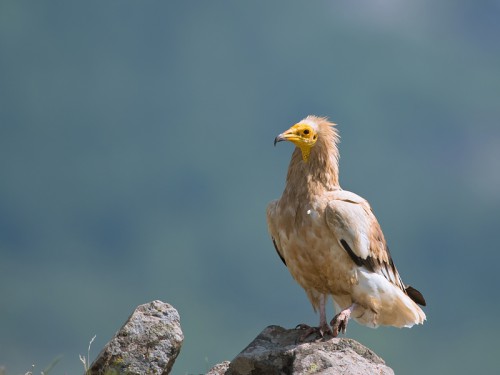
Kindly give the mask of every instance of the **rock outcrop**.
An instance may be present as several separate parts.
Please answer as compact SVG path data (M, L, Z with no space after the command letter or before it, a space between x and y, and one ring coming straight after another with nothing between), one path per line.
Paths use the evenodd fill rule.
M204 374L207 375L225 375L228 370L231 362L229 361L225 361L223 362L218 364L211 368L208 373Z
M258 375L321 374L349 374L353 375L394 374L393 370L384 364L386 363L372 351L354 340L345 338L336 338L323 341L319 341L300 343L299 339L302 334L300 330L293 329L287 330L278 326L269 326L256 337L246 348L229 363L225 362L212 368L208 374L213 375Z
M270 326L265 329L239 354L231 362L225 361L213 367L206 375L294 375L311 374L390 375L395 373L374 352L354 340L345 338L300 342L302 331L295 329L288 330L278 326ZM129 375L150 374L168 375L171 370L183 342L183 334L181 330L179 314L171 305L157 300L137 307L128 320L105 347L90 367L86 375L104 375L125 374Z
M150 374L160 374L165 375L169 373L180 350L184 338L180 325L180 318L177 310L170 305L159 301L154 301L143 305L139 305L127 321L104 348L91 366L87 374L98 375L125 374L129 375Z

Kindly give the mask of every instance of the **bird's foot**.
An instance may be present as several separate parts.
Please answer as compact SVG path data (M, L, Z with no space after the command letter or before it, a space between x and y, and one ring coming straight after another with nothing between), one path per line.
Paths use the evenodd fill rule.
M345 334L350 315L353 309L349 308L342 311L338 314L334 316L330 323L332 327L332 332L333 337L337 337L340 332Z
M332 331L327 323L323 324L318 327L312 327L306 324L300 324L296 326L296 329L306 331L299 337L298 341L301 342L305 342L307 338L313 334L315 335L315 339L324 339L326 335L327 336L332 336Z

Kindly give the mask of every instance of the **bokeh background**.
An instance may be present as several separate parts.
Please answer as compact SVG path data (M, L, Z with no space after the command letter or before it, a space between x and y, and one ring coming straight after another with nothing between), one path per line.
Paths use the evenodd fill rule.
M351 323L347 334L379 353L398 374L491 373L498 371L500 226L500 2L460 0L262 1L38 1L2 0L0 8L0 360L8 375L40 372L54 360L60 360L49 374L80 374L84 371L77 355L86 354L89 340L97 334L89 355L93 359L137 305L157 299L173 304L179 311L186 340L174 368L174 374L204 374L214 364L234 357L268 324L292 327L301 322L318 323L305 295L278 258L266 231L265 212L267 203L281 195L292 144L273 145L273 137L310 113L329 117L337 123L341 136L341 186L368 198L376 212L404 280L421 290L428 301L426 325L406 330L385 327L374 330Z

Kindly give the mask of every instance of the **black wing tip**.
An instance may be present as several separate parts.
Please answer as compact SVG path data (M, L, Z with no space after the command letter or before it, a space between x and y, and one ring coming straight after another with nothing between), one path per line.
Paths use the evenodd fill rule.
M371 272L375 272L377 265L374 259L370 256L364 259L356 255L352 249L347 242L343 239L341 239L340 242L342 246L349 256L354 263L359 267L364 267Z
M343 239L341 239L340 242L342 246L349 256L354 263L359 267L363 266L363 262L361 258L356 255L347 242Z
M286 267L287 267L286 261L285 260L281 254L278 249L278 247L274 238L272 238L272 241L276 251L281 260Z
M414 288L410 286L407 286L405 289L407 295L416 303L422 306L426 306L426 302L421 292Z

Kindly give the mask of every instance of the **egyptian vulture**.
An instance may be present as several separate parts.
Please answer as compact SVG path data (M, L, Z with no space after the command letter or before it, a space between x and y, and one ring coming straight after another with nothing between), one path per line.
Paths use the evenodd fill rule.
M336 337L340 331L344 333L350 316L359 323L374 328L380 325L388 325L398 327L411 327L415 324L422 324L427 316L417 304L425 306L425 300L419 291L404 284L393 262L381 228L368 202L361 197L340 187L338 164L339 154L337 146L339 135L334 125L325 118L309 116L276 137L275 142L290 141L296 146L289 165L285 187L281 198L270 203L267 208L268 228L278 255L289 270L293 277L305 291L315 311L319 310L320 319L319 327L298 326L307 330L303 338L313 333L323 336L329 334ZM326 319L325 304L331 295L337 313L328 326Z

